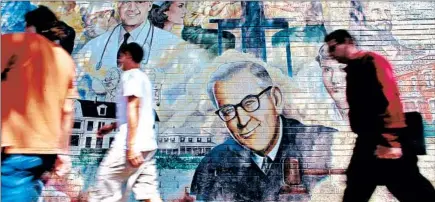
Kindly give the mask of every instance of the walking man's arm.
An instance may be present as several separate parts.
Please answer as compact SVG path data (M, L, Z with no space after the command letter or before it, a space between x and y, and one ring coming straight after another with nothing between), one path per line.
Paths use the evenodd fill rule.
M377 76L379 82L382 86L382 90L384 95L388 102L388 106L387 107L383 118L384 122L384 128L388 131L392 132L386 132L384 136L389 142L394 141L398 137L390 137L398 135L396 134L397 129L406 128L404 113L403 114L402 104L399 95L399 90L395 79L393 73L392 67L390 63L386 59L379 55L375 55L375 64ZM391 147L401 147L395 143L392 143Z
M391 64L383 57L379 55L374 55L374 62L376 70L377 77L380 84L381 84L383 93L388 102L388 105L385 111L383 119L385 131L382 135L386 140L388 142L388 146L378 145L375 153L379 158L396 159L402 156L401 144L398 140L398 130L406 127L405 119L399 94L399 90L394 76Z
M137 167L141 165L142 164L144 160L141 152L139 151L135 151L136 138L139 119L140 100L141 99L133 95L128 97L127 111L128 123L127 148L127 158L130 163L133 167Z
M78 93L76 88L74 84L75 78L75 66L73 61L71 59L69 66L70 71L71 69L71 73L69 76L67 95L62 108L61 125L62 132L61 133L62 149L63 149L62 153L57 155L57 159L55 165L55 172L58 176L62 176L69 172L71 168L72 164L71 159L69 156L69 149L70 139L72 132L73 125L74 107L74 100L78 98Z

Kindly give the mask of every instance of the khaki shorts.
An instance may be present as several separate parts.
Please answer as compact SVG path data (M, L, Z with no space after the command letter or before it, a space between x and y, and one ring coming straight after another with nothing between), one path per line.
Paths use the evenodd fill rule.
M141 200L159 198L157 175L156 163L154 157L156 150L143 152L145 162L138 168L133 168L126 160L126 153L123 148L111 147L109 151L99 167L96 184L95 191L89 194L89 201L110 202L127 201L130 191L133 191L136 200ZM127 185L126 191L123 193L123 186Z

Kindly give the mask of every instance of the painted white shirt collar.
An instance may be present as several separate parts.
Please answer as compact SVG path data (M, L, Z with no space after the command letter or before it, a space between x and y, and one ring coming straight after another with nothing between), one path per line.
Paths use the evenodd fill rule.
M149 28L150 25L149 20L145 20L141 25L134 29L130 32L130 37L128 38L128 42L132 42L137 40L142 33L143 32L147 32ZM120 46L124 39L124 34L128 32L121 26L120 29L120 33L118 41Z

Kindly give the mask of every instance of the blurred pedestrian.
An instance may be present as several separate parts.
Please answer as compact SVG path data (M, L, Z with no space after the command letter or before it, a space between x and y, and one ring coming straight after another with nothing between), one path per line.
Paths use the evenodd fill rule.
M63 48L42 36L34 33L17 33L1 35L2 58L1 63L2 73L1 130L2 138L1 145L2 149L1 176L1 201L37 201L42 189L41 175L46 171L53 170L56 175L63 176L69 171L71 164L69 156L69 140L71 133L73 117L73 100L78 95L74 86L75 72L75 65L73 59Z
M89 201L121 201L127 197L130 190L132 190L136 200L143 201L161 201L158 188L156 162L154 156L158 148L154 130L153 128L155 120L153 109L153 96L151 83L146 74L139 69L142 60L144 56L144 51L140 45L134 42L122 44L118 51L118 65L123 71L120 86L117 97L117 122L112 124L103 126L96 134L101 137L119 127L119 132L116 134L115 139L108 153L100 165L97 178L96 192L89 194ZM122 188L125 184L127 187L127 191L123 192Z
M358 135L352 158L347 170L347 186L343 198L343 202L368 202L377 185L385 185L394 196L402 202L418 201L423 202L435 201L435 190L429 181L421 174L417 165L417 153L405 138L407 126L397 84L391 64L382 56L376 53L357 49L354 39L347 30L335 30L325 37L329 54L332 58L347 65L344 69L346 73L346 96L349 107L349 120L352 131Z

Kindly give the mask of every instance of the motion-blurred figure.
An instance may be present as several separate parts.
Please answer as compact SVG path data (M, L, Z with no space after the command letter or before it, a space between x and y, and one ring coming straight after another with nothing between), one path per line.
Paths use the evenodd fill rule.
M435 201L435 190L428 180L420 174L417 164L417 155L410 142L406 141L405 134L407 126L397 85L391 64L382 56L373 52L358 50L353 37L345 30L336 30L329 34L325 38L330 56L341 63L348 64L345 68L346 76L346 96L349 107L349 120L352 131L358 135L352 158L347 170L347 187L344 194L343 201L348 202L368 201L377 186L385 184L391 193L401 201Z
M140 70L140 63L144 56L144 51L140 45L134 42L122 44L118 52L118 65L123 71L120 85L117 97L117 122L112 124L103 126L96 135L102 136L112 131L116 128L120 129L107 155L100 165L97 177L96 193L90 195L90 201L122 201L127 196L129 191L132 190L136 200L150 202L157 202L161 201L158 189L156 163L154 156L157 150L157 143L153 127L155 120L153 109L153 98L151 82L145 73ZM123 185L127 185L127 191L122 191Z
M73 99L77 94L73 82L75 78L75 64L70 55L58 45L35 33L17 33L1 35L2 61L2 89L1 94L2 98L1 105L2 123L1 128L2 138L1 145L2 149L1 176L1 201L37 201L43 187L40 177L44 172L53 170L55 175L62 176L69 171L71 164L69 156L69 138L71 133L73 116Z

